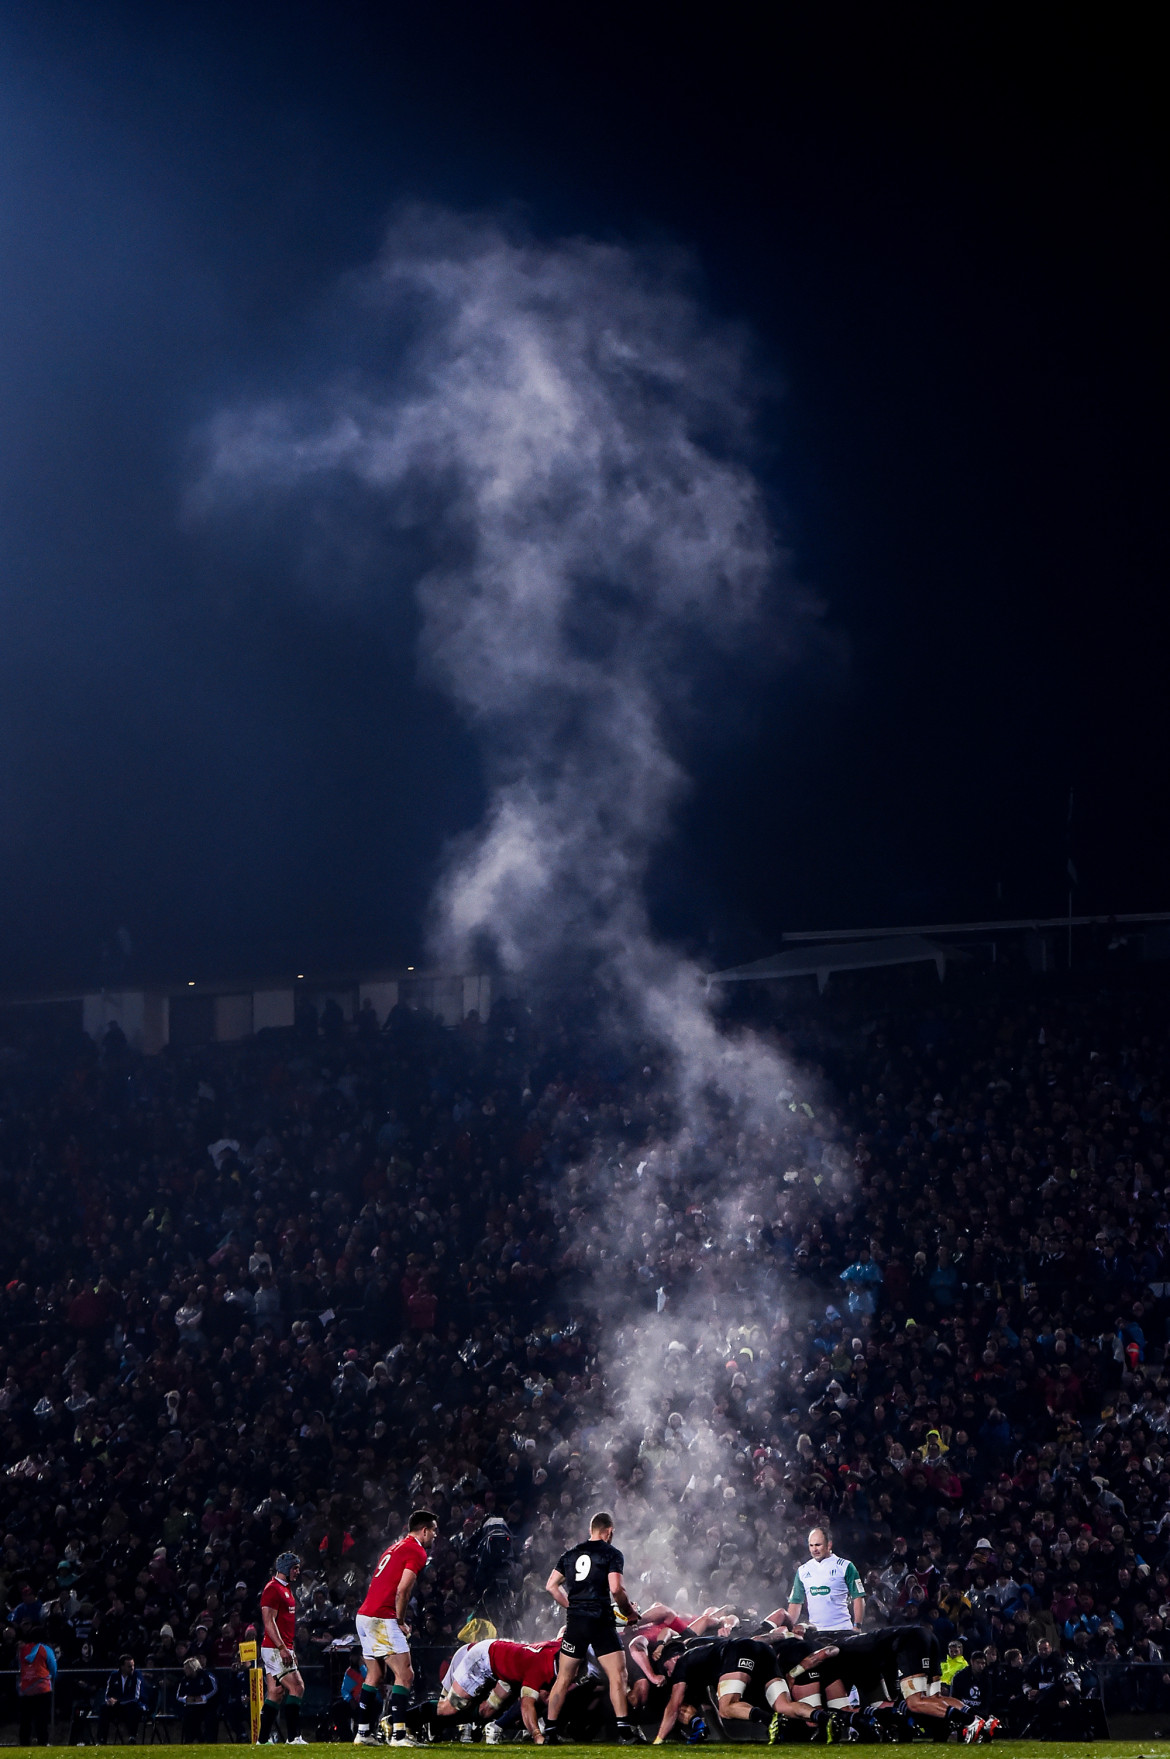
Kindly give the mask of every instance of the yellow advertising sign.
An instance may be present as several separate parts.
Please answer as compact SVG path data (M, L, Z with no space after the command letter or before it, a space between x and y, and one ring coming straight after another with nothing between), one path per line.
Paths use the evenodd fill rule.
M263 1699L263 1673L258 1664L257 1642L250 1640L239 1644L240 1663L248 1670L248 1685L250 1740L252 1744L257 1744Z

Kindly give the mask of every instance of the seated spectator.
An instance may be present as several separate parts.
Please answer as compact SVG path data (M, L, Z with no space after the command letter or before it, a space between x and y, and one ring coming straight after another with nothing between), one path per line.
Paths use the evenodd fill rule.
M175 1698L181 1710L181 1739L185 1744L198 1744L214 1741L218 1721L218 1685L215 1674L208 1669L201 1657L189 1655L184 1661L175 1690Z
M126 1743L131 1744L136 1740L144 1703L144 1680L137 1670L133 1656L127 1652L119 1658L118 1668L108 1676L100 1703L97 1736L100 1745L109 1742L111 1726L115 1726L124 1737Z

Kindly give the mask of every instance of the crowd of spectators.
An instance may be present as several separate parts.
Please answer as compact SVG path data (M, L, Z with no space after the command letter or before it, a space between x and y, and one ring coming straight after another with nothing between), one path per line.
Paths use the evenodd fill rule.
M276 1553L293 1548L306 1560L301 1649L309 1661L344 1648L373 1558L418 1501L439 1511L443 1531L419 1590L415 1641L448 1646L473 1609L534 1636L556 1615L541 1584L595 1503L616 1504L629 1581L675 1601L784 1600L809 1525L826 1522L865 1574L871 1618L922 1617L969 1652L1034 1655L1042 1640L1087 1662L1162 1661L1170 1618L1166 1340L1170 1214L1165 1087L1170 1008L1138 977L1110 991L969 975L934 993L901 980L787 1003L755 1022L792 1070L771 1121L713 1126L678 1112L668 1061L654 1045L621 1046L568 1007L553 1019L512 1002L452 1030L421 1014L303 1017L294 1032L140 1058L123 1041L27 1031L0 1050L0 1186L4 1199L0 1349L0 1584L9 1670L23 1633L42 1633L61 1666L231 1667Z

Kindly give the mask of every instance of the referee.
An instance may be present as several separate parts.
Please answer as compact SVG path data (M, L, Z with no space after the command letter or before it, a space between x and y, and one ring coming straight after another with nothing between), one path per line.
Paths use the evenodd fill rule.
M832 1549L831 1537L826 1529L818 1527L808 1533L809 1559L797 1568L787 1608L790 1626L802 1621L820 1633L849 1631L860 1628L864 1619L865 1600L862 1582L854 1564L837 1556Z
M556 1725L563 1702L591 1646L606 1676L620 1744L633 1743L637 1737L629 1722L626 1683L626 1658L614 1622L614 1603L631 1623L639 1616L628 1597L623 1582L624 1558L612 1544L614 1522L609 1512L597 1512L590 1523L590 1539L564 1553L547 1580L546 1589L567 1613L556 1678L551 1690L546 1717L545 1744L563 1744Z

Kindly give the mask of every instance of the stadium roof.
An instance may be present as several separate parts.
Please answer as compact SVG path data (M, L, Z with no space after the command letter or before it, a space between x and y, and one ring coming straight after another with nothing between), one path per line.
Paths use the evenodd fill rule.
M804 948L771 956L713 974L709 981L726 983L781 980L814 975L822 992L833 973L923 963L934 963L940 980L944 977L947 961L966 958L965 954L920 935L906 935Z

